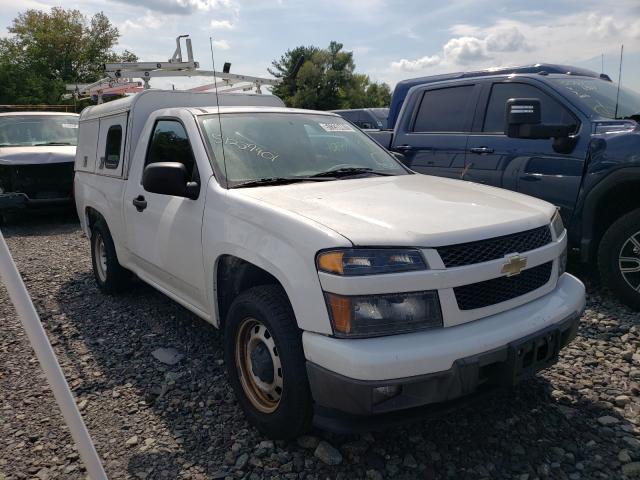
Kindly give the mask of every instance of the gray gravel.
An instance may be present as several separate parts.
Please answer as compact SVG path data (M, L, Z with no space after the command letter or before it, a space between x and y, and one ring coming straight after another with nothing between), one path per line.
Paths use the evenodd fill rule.
M215 329L139 281L127 294L113 298L97 292L92 276L88 242L72 219L33 219L3 230L101 455L110 478L186 478L201 479L242 478L369 479L392 478L483 478L532 479L640 478L640 318L592 285L578 338L564 352L560 363L537 379L443 418L363 435L337 436L315 430L293 442L272 442L247 425L225 378L220 335ZM31 478L86 478L83 466L4 289L0 287L0 480Z

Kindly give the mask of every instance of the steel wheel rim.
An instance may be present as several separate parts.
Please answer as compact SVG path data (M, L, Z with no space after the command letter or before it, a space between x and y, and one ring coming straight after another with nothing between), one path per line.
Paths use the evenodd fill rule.
M273 413L279 405L283 390L283 381L282 366L274 338L264 324L250 317L243 320L236 334L235 357L236 365L240 381L246 397L257 410L264 413ZM272 369L272 375L270 379L269 370Z
M640 292L640 231L639 231L629 237L623 244L620 250L618 259L619 269L624 280L631 288L637 292Z
M106 249L102 235L97 234L95 242L95 259L96 269L99 277L102 282L106 282L107 270L107 258Z

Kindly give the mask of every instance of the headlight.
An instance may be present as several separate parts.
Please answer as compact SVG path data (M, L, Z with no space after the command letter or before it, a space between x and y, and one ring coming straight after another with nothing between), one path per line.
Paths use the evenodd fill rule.
M556 239L557 239L561 236L565 229L562 218L557 210L551 221L551 227L555 235Z
M369 275L378 274L394 273L427 269L427 266L419 250L403 249L380 249L348 249L320 252L317 257L317 266L318 270L328 273L347 276Z
M325 293L326 300L335 335L341 337L369 337L410 332L414 331L442 326L442 317L437 291L423 291L417 292L359 296L344 296L331 293Z

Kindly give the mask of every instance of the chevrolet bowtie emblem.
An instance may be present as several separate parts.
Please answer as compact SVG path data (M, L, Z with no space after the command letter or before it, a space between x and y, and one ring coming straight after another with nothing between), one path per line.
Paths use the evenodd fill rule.
M507 262L503 264L501 271L504 274L508 277L520 274L522 270L526 267L527 263L527 258L515 255L508 258Z

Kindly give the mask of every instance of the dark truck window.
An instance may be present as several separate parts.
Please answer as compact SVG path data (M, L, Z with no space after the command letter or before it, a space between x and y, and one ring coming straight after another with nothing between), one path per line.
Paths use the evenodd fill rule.
M469 131L471 123L470 108L474 85L466 85L464 86L452 87L425 91L416 118L413 130L415 132L464 132Z
M156 123L148 149L145 166L152 163L163 162L179 162L184 164L187 170L187 174L189 178L194 178L194 170L195 160L189 140L183 125L178 120L159 120Z
M109 128L107 134L105 152L105 160L104 164L107 169L115 169L119 166L122 137L122 127L119 125L114 125Z
M484 122L483 132L500 133L504 133L505 113L506 103L509 98L538 98L541 102L542 124L550 124L569 125L577 129L577 120L565 107L556 100L541 90L534 86L522 83L496 83L492 87Z

